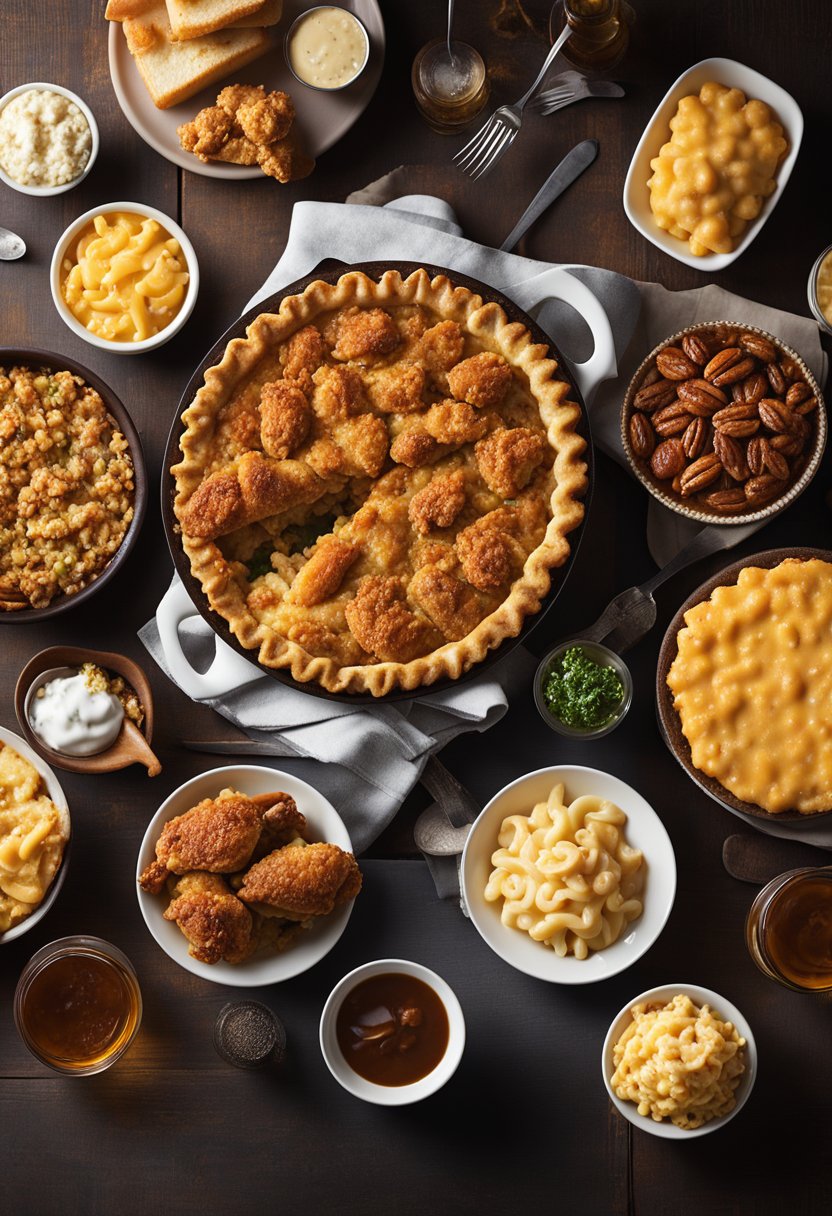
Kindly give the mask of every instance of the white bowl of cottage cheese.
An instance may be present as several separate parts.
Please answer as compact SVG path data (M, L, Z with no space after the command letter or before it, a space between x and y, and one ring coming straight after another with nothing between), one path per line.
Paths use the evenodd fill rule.
M38 196L53 196L72 189L87 176L98 154L99 134L94 116L84 101L70 90L55 84L36 82L18 86L0 97L0 180L18 192Z

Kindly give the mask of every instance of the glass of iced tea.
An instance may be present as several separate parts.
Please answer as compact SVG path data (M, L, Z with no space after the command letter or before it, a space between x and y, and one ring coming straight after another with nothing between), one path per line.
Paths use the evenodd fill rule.
M780 875L760 890L751 907L746 924L746 941L754 962L765 974L793 990L805 992L823 992L832 990L832 867L796 869Z
M63 938L46 945L33 956L22 973L15 992L14 1013L17 1028L26 1046L40 1061L60 1073L81 1076L104 1071L123 1055L135 1037L141 1021L142 1001L136 973L128 958L115 946L97 937L74 936Z

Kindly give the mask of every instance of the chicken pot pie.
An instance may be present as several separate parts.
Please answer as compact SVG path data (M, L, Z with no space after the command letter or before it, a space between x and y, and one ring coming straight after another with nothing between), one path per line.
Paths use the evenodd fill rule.
M507 637L516 635L549 590L551 571L569 555L567 535L582 520L586 472L577 425L581 412L549 351L495 304L420 268L406 279L389 270L378 282L352 271L332 285L318 281L250 324L246 338L232 340L183 415L182 459L172 470L176 484L175 510L194 577L244 648L258 651L259 662L335 692L383 694L459 676Z

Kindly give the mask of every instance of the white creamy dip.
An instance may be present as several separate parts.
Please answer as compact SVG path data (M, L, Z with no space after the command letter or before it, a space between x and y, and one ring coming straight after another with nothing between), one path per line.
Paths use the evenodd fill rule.
M34 732L45 746L60 753L72 756L87 756L102 752L114 743L120 731L124 716L124 710L118 698L109 692L92 692L83 673L74 676L56 678L41 686L31 700L28 712L29 722Z
M55 187L72 181L83 172L92 150L92 136L88 122L79 107L67 97L50 91L31 89L12 98L0 113L0 165L9 178L21 185L40 187Z
M288 50L290 64L295 74L304 82L320 89L338 89L349 83L361 72L367 58L367 37L362 25L352 13L336 7L320 7L312 10L298 21L291 33Z

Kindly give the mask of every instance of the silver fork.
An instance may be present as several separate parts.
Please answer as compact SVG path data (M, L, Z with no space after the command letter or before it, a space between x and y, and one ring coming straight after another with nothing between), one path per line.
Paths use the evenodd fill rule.
M553 79L550 83L555 86L538 94L530 105L532 109L545 116L586 97L618 98L625 95L624 89L615 82L590 80L573 71L568 71Z
M550 50L536 78L525 94L513 105L499 107L473 137L453 158L460 168L475 179L480 178L490 171L513 142L521 128L523 111L541 83L552 62L571 34L571 27L566 25Z

